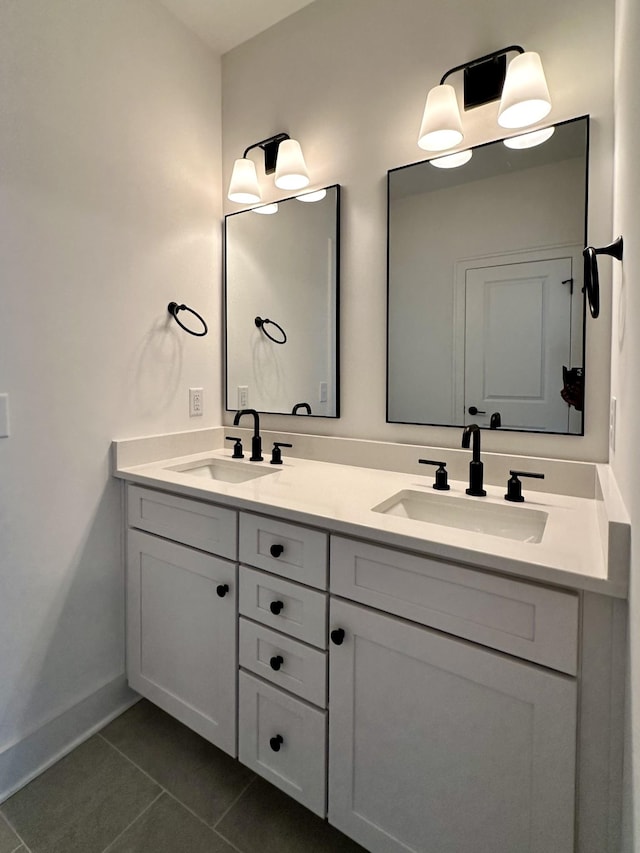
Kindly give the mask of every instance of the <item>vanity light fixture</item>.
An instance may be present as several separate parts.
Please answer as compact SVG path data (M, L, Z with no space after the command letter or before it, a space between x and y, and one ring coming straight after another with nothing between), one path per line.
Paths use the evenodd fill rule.
M502 144L511 149L521 150L537 146L547 141L554 133L555 129L554 125L546 128L529 132L527 133L504 139Z
M248 158L248 153L255 148L260 148L264 153L264 168L267 175L275 173L275 185L282 189L301 189L309 184L309 176L299 142L290 138L287 133L279 133L249 146L245 149L243 157L235 160L228 192L229 201L243 204L259 202L261 198L256 169L254 162Z
M313 191L296 196L296 200L307 203L311 203L323 200L326 196L326 189L321 189L319 190Z
M251 211L257 214L266 215L270 215L274 214L278 212L278 203L268 203L255 208L251 208Z
M551 109L551 101L540 57L536 52L526 52L520 45L511 45L448 70L442 77L439 85L431 89L428 94L418 140L419 147L432 151L443 151L458 145L464 137L461 117L455 90L446 80L451 75L459 71L464 71L464 111L499 100L498 123L501 127L512 128L527 127L543 119ZM507 66L507 55L510 51L518 54Z
M443 169L455 168L463 165L469 162L472 157L472 153L471 148L463 151L455 152L451 154L438 157L429 161L432 166Z

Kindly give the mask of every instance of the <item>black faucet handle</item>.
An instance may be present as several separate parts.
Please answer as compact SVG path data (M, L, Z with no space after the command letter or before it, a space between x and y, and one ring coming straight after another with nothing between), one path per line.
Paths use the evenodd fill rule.
M290 448L294 446L290 443L278 442L274 442L272 453L272 457L270 461L271 464L282 464L282 456L280 448L285 447Z
M446 462L429 460L419 458L418 463L423 464L438 466L435 475L435 481L432 488L436 490L450 490L450 486L448 485L448 481L446 467Z
M234 441L233 454L232 458L244 458L242 443L240 437L227 436L225 440Z
M510 470L510 478L507 483L507 492L503 499L513 502L522 502L525 500L522 494L522 486L519 477L525 477L539 479L544 479L545 475L541 473L530 472L515 470Z

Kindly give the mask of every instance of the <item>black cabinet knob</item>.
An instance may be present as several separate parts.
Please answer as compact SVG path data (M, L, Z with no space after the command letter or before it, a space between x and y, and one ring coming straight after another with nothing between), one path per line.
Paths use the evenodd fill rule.
M270 610L273 615L279 615L283 609L284 605L283 601L278 600L276 601L272 601L269 606Z
M479 410L477 407L472 405L468 409L468 413L473 416L480 414L482 415L486 414L486 411Z
M331 631L330 636L332 642L336 645L341 645L345 638L345 632L343 628L339 628Z
M271 740L269 741L271 749L275 752L278 752L283 744L284 742L283 736L279 734L269 739Z
M280 557L284 550L284 546L280 544L274 544L270 546L270 553L272 557L276 558Z
M223 597L225 597L228 592L229 592L230 588L228 584L221 584L217 586L216 591L218 596L222 598Z
M270 665L273 670L276 671L280 670L281 667L284 662L284 658L280 655L270 657Z

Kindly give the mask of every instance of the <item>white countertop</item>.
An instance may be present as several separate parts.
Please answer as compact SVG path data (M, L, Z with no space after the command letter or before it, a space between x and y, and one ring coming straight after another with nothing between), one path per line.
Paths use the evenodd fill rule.
M540 543L525 542L374 512L373 508L403 489L504 506L505 486L486 485L487 497L475 498L465 495L466 482L450 481L451 490L440 494L432 489L434 470L410 474L297 458L284 458L282 466L273 466L267 461L256 463L235 459L231 464L269 470L269 475L241 483L230 483L169 469L177 465L209 460L231 460L231 449L210 451L117 469L114 475L128 481L322 528L384 544L547 583L620 597L628 595L628 530L617 506L610 511L619 517L608 519L607 495L611 493L611 483L600 490L600 500L528 491L526 479L522 482L525 504L509 504L514 510L533 509L548 513L548 520ZM604 480L608 477L608 467L602 466Z

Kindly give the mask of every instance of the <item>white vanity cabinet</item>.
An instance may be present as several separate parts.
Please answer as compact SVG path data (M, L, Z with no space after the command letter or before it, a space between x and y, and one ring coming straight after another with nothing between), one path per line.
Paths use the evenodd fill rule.
M331 625L342 641L331 649L330 684L329 821L373 853L437 851L441 853L572 853L573 845L576 714L576 686L574 680L488 651L480 647L340 600L331 600Z
M128 489L127 657L129 682L138 691L230 754L238 759L373 853L613 853L618 850L622 742L624 602L608 596L547 585L386 545L307 525L129 484Z
M577 689L576 674L579 600L576 594L501 577L445 562L343 537L331 537L331 592L386 612L377 612L333 597L331 602L329 820L373 853L407 852L470 853L487 850L493 853L573 853ZM543 663L561 674L527 662Z
M231 560L235 554L237 532L237 514L225 508L129 485L128 496L127 571L127 676L133 688L229 754L236 756L237 624L237 564ZM215 549L224 553L224 558L204 551Z

